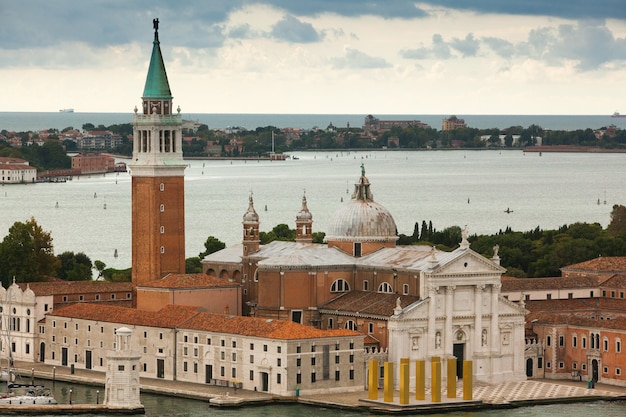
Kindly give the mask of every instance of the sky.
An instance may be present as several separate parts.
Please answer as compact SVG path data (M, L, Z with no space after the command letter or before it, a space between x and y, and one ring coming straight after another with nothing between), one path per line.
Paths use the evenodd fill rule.
M442 114L456 115L491 114L597 114L626 113L626 0L434 0L430 1L372 0L203 0L89 0L0 0L0 111L57 111L61 108L73 108L78 112L128 112L140 105L154 36L152 18L159 18L159 37L175 105L185 113Z

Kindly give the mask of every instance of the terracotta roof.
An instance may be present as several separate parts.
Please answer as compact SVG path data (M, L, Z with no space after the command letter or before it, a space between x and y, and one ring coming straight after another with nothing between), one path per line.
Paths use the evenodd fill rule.
M626 317L622 316L612 317L609 319L602 319L597 315L593 317L586 315L556 314L542 313L533 317L533 325L572 326L603 328L621 330L626 332Z
M626 289L626 275L622 274L616 274L607 279L603 281L600 285L601 288L607 288Z
M85 281L72 281L54 280L56 281L44 282L16 283L24 291L28 287L34 292L36 296L63 295L97 293L132 291L132 283L128 282Z
M28 162L28 161L25 160L20 158L6 157L0 157L0 164L24 164Z
M166 288L186 289L193 288L224 287L238 286L237 282L232 282L227 279L209 276L205 274L199 273L197 274L169 274L160 280L144 284L139 287Z
M574 270L578 270L594 272L626 272L626 257L600 257L587 261L571 265L561 268L561 271Z
M205 313L204 312L195 316L180 326L183 329L197 330L224 333L283 340L322 338L337 337L357 337L363 335L357 332L343 329L333 330L322 330L290 321L261 318Z
M569 299L547 300L531 300L525 302L525 308L531 312L527 318L527 322L534 314L546 313L553 314L566 313L571 314L577 312L599 312L612 313L626 316L626 299L599 297L594 298L581 298Z
M392 293L381 293L366 291L349 291L331 300L319 308L320 312L331 313L346 313L363 315L378 316L388 318L394 314L394 308L396 307L397 299L400 298L401 307L404 308L419 300L420 296L406 295L400 295Z
M153 327L174 328L198 313L199 307L176 305L167 305L160 310L155 312L151 312L129 308L93 303L79 303L56 308L53 312L48 314L47 317L63 317L124 324Z
M597 277L587 276L581 277L558 277L536 278L513 278L501 280L502 286L501 292L532 290L546 290L557 289L598 287Z

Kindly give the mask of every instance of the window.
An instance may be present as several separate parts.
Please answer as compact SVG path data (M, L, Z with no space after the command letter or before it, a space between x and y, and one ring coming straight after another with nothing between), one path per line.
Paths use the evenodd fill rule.
M207 345L211 345L211 338L207 337L206 345L207 343Z
M346 292L351 290L347 281L343 279L337 279L332 283L330 291L333 292Z
M559 369L563 369L564 367L564 362L560 361L562 362L559 362L558 367L559 365Z
M356 322L352 320L348 320L345 324L345 328L351 330L355 331L357 330L357 326Z
M525 297L525 301L529 301L530 299L530 294L525 294L524 299Z
M392 287L389 283L385 282L384 282L380 284L378 290L379 293L392 293L393 291Z
M281 384L282 375L279 372L277 375L277 384Z
M223 339L220 340L220 344L223 348L225 345L225 340Z
M334 320L333 318L329 318L328 321L328 329L333 329L334 327Z
M311 347L311 352L316 352L316 346L313 344Z
M608 338L604 338L603 341L603 350L606 352L608 352L609 348Z
M360 257L361 255L362 250L361 243L359 242L355 242L354 245L354 256L356 257Z
M551 367L551 363L550 361L546 361L546 368L550 369Z
M587 368L586 363L582 363L581 366L581 368L584 372Z
M188 341L188 336L186 335L184 335L183 339L186 344Z
M621 370L620 368L616 368L615 370L615 374L619 376L620 374L621 376Z
M281 346L277 346L277 353L281 353Z
M163 246L160 247L160 252L161 254L165 253L165 247Z
M164 183L160 183L160 188L159 186L160 190L160 191L164 191Z
M183 363L183 371L186 372L187 372L188 365L186 361L184 362Z
M249 359L249 363L252 364L254 363L254 356L252 355L250 355Z
M602 296L605 297L606 297L606 290L603 290L602 292Z
M115 299L115 294L113 294L115 293L111 294L111 299Z
M96 294L95 296L95 300L97 301L100 300L100 294Z
M575 335L573 335L572 340L572 345L575 349L577 346L577 336Z
M263 346L263 351L266 352L268 351L268 347L265 343Z
M354 348L354 342L350 342L349 345L349 349L353 350Z
M354 380L354 369L350 369L349 374L349 378L350 380Z
M610 369L606 366L603 367L603 372L604 374L608 374L609 370Z
M163 234L165 233L165 228L164 226L160 226L160 233Z
M564 347L565 343L564 342L564 337L563 335L559 335L559 345L560 347Z
M573 362L572 365L572 369L577 369L577 362Z
M198 373L198 363L194 363L194 373Z
M582 336L582 348L585 349L587 348L587 338L584 336Z
M545 296L548 297L545 299L550 300L551 300L551 293L549 293Z
M352 363L354 363L354 354L350 354L349 358L349 362Z
M573 299L573 293L569 292L571 293L568 293L568 299Z
M220 355L221 360L224 360L225 358L225 353L226 352L222 351L221 350Z
M593 298L594 296L594 291L590 291L590 298Z
M296 375L296 384L301 384L302 382L301 374L299 373L297 374Z
M335 372L335 381L340 381L340 372L341 371L337 370Z
M408 295L409 293L409 285L407 284L403 284L403 293L404 295Z
M67 296L63 296L62 298L63 302L67 302L68 301L68 297Z
M160 212L164 212L165 210L164 204L161 204L160 207Z
M301 358L297 358L296 361L296 366L299 367L301 366Z
M235 362L236 362L237 358L237 355L234 351L232 354L232 361Z
M254 350L254 344L252 343L250 343L250 350Z
M315 383L316 381L316 374L317 373L313 372L311 374L311 383Z
M368 333L370 334L374 333L374 323L370 322L368 324Z
M546 337L546 344L547 346L551 346L551 337L552 336L548 335Z
M339 364L340 362L340 357L341 356L337 355L335 357L335 364Z
M615 342L615 347L616 353L621 353L621 339L617 338Z
M84 301L84 296L83 295L79 295L79 301Z
M363 283L363 291L369 291L369 284L368 280L364 280Z
M236 368L231 368L231 376L232 378L236 378Z
M311 356L311 365L314 366L316 365L316 359L314 355L312 358Z
M297 345L296 349L296 353L301 353L301 346L299 345Z
M537 365L538 369L542 369L543 363L543 359L542 357L538 357L537 360Z
M277 366L280 367L281 367L281 358L277 358Z
M236 341L232 341L232 347L235 348L236 348L237 344L236 346Z
M249 372L249 378L252 382L254 379L254 372L255 371L251 370Z

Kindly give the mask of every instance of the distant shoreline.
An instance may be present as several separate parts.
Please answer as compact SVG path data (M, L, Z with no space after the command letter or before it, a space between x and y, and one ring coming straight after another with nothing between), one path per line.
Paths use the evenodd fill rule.
M553 146L543 145L545 146L534 146L522 148L524 152L558 152L581 153L626 153L626 149L612 149L595 147L583 146L557 145Z

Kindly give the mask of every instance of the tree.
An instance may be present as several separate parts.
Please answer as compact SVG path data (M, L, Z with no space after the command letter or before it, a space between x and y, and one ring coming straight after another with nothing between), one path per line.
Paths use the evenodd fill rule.
M626 207L622 205L614 205L611 212L611 220L607 228L608 233L612 236L626 236Z
M103 272L106 267L106 264L103 262L99 260L95 260L94 262L94 266L98 271L98 278L100 278L103 276Z
M218 251L224 249L226 245L218 239L213 236L209 236L204 244L205 250L198 255L198 257L200 260L207 256L207 255Z
M73 252L67 251L57 256L60 262L59 268L57 270L57 277L69 281L75 281L92 280L92 270L93 266L91 261L88 256L81 252L76 254Z
M37 223L36 219L32 218L24 223L16 222L12 225L0 246L0 276L3 285L7 288L14 276L19 282L28 282L39 281L46 275L55 274L61 262L54 256L52 238L49 232L45 232Z
M189 274L196 273L202 273L202 269L201 258L199 257L190 257L192 258L187 258L185 261L185 272Z

